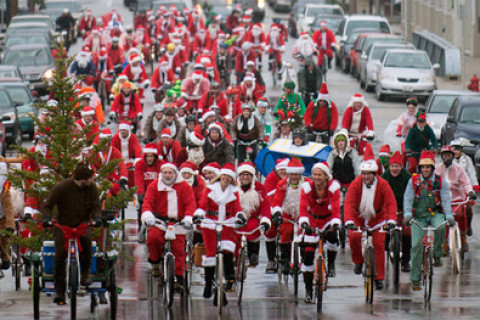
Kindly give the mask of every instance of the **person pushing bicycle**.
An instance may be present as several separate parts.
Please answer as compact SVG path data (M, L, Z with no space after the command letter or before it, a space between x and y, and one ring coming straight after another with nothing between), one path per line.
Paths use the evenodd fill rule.
M423 227L430 226L436 228L446 219L449 225L455 225L455 220L452 213L451 204L451 197L448 185L440 175L434 173L435 167L435 160L433 151L423 151L419 161L420 174L413 175L405 191L403 208L404 210L404 223L408 226L414 217ZM410 278L412 282L412 288L415 292L420 290L420 282L422 271L422 264L423 248L422 241L426 232L422 230L416 225L412 225L411 273ZM445 226L441 226L435 231L433 255L434 255L434 266L438 267L442 265L441 259L442 253L442 243L444 242L446 231Z

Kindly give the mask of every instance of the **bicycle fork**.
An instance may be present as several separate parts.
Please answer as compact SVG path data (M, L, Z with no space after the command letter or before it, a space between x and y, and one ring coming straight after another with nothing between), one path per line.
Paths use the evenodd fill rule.
M74 239L69 239L67 262L67 270L70 270L72 263L76 263L78 267L79 263L78 244ZM76 275L77 279L70 279L70 272L67 272L67 293L71 293L71 285L72 281L75 281L78 285L80 282L80 268L77 268L77 272L78 271Z

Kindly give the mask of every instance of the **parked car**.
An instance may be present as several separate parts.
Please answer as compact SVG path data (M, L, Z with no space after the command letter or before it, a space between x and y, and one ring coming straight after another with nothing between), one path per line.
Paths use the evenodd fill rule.
M472 91L440 90L434 90L426 102L424 106L427 118L427 121L434 132L437 139L441 142L441 130L446 121L447 116L450 109L453 103L457 97L462 96L480 96L480 93Z
M300 26L300 31L306 32L310 30L310 25L314 22L316 15L333 15L341 17L343 20L344 12L341 6L337 4L336 5L322 4L313 4L311 3L306 5L304 14L301 20ZM330 26L328 27L334 31L336 29L332 29Z
M309 26L310 31L312 34L317 30L320 28L321 24L323 21L327 22L327 27L332 30L332 32L336 33L340 24L343 19L343 16L337 15L317 15L314 20Z
M5 40L5 44L2 49L8 48L14 45L19 45L40 44L52 47L53 49L54 43L49 36L49 34L41 33L30 32L24 33L14 34L10 36Z
M2 80L6 78L16 78L21 79L22 82L25 81L24 77L19 67L15 65L0 65L0 79Z
M388 49L408 49L415 50L415 46L412 44L392 43L388 43L378 42L373 45L365 54L360 57L360 87L367 91L371 91L375 86L377 82L376 73L376 62L380 61L381 58Z
M18 23L37 23L35 22L45 23L49 26L52 32L54 33L56 29L56 24L49 15L37 14L30 14L28 15L21 15L13 17L10 22L10 26L14 25Z
M22 133L29 135L29 139L33 139L34 135L35 125L32 115L38 116L38 109L33 106L35 99L31 92L26 84L22 83L14 82L6 83L0 82L0 88L6 89L13 101L17 106L18 117Z
M378 30L374 29L363 28L359 28L352 31L352 32L349 36L346 41L341 41L340 46L340 51L338 55L341 61L340 66L344 73L350 73L350 52L354 45L357 39L361 34L366 33L378 32Z
M392 33L390 25L388 21L385 17L378 16L362 15L353 15L349 16L345 16L338 29L336 36L335 54L336 58L336 65L339 66L340 60L338 56L341 41L345 41L354 29L363 28L371 28L375 29L380 30L385 33Z
M454 101L447 115L446 121L441 130L441 139L442 145L448 145L452 140L456 139L463 142L463 151L468 155L473 158L477 150L477 146L480 141L480 96L458 96Z
M5 128L4 124L0 121L0 154L4 157L6 157L6 150L5 133Z
M0 120L5 127L5 139L7 144L21 145L23 140L23 136L21 128L19 121L17 107L20 104L16 104L13 100L6 89L0 87Z
M383 57L377 64L377 75L376 96L377 100L382 101L388 96L415 96L427 98L436 88L436 77L435 70L440 67L438 64L432 65L426 51L421 50L391 49L386 51Z
M357 76L358 70L358 60L359 52L361 52L361 49L368 36L372 35L383 34L381 33L375 32L373 33L364 33L358 36L356 42L355 40L355 44L351 47L349 55L350 57L350 72L353 76Z
M291 12L292 8L292 2L294 1L288 0L269 0L268 2L273 10L276 12Z
M11 35L16 34L23 34L31 32L38 33L42 33L49 34L53 38L54 35L51 30L48 24L44 22L23 22L21 23L17 23L8 27L5 38L9 38Z
M50 48L44 45L17 45L9 48L5 51L5 55L2 63L5 64L18 66L25 79L29 81L31 90L36 90L43 94L47 94L48 84L43 80L49 80L53 78L55 69L55 63Z

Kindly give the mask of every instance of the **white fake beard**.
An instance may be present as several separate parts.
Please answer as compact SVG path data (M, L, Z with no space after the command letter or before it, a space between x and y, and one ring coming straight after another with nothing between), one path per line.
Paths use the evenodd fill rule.
M86 56L78 56L77 58L78 66L81 68L86 68L90 60L90 57Z
M35 152L39 152L42 153L43 156L45 156L46 152L46 145L43 146L37 145L35 147Z
M240 201L243 212L247 214L247 219L250 218L251 214L255 212L260 205L260 199L257 192L251 188L246 192L241 191L239 194ZM254 182L251 183L254 184Z
M215 28L210 28L208 29L209 33L211 39L215 39L217 35L217 29Z
M167 72L169 68L167 67L160 67L160 70L164 73L166 73Z
M175 177L173 178L167 179L163 177L162 178L162 179L165 185L170 186L172 186L174 183L176 179Z
M276 39L279 33L277 32L279 31L271 31L271 39L274 38Z
M191 186L193 185L194 181L194 176L192 175L189 179L185 179L184 177L184 181L185 181Z
M142 72L142 68L140 66L134 67L132 64L131 69L132 74L137 75L141 73Z
M198 34L200 39L202 40L200 41L204 41L205 39L205 35L206 37L205 33L200 33Z
M204 162L205 156L204 158L204 153L201 147L200 149L199 147L198 151L196 151L192 148L187 148L187 153L188 155L187 160L193 162L198 166L200 166L200 164Z
M253 98L253 92L255 87L254 83L251 87L252 88L247 88L246 86L246 91L247 97Z
M142 42L144 37L144 34L137 34L137 39L140 41L138 42Z
M252 35L255 37L257 37L261 35L261 30L255 29L252 30Z

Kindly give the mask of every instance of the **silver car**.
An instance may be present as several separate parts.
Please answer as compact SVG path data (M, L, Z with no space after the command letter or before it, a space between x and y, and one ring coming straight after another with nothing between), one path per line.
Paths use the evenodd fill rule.
M414 50L415 48L413 44L393 44L375 43L366 54L366 59L362 56L360 60L360 86L367 91L372 91L377 83L377 76L375 68L376 64L381 58L385 52L389 49L409 49Z
M424 50L395 49L391 49L386 51L384 55L380 61L376 63L377 75L377 83L375 92L377 100L382 101L388 96L415 96L427 98L436 88L436 78L435 69L440 68L439 64L432 65L428 56Z

